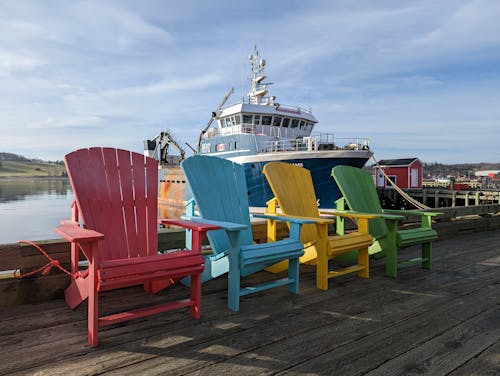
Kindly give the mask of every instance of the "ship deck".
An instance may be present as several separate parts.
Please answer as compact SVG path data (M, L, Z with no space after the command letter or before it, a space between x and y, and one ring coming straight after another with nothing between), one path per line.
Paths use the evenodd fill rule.
M421 374L444 375L500 375L500 231L486 231L438 241L434 245L433 269L429 271L414 267L402 269L397 279L384 277L384 259L373 260L370 280L347 275L330 281L330 290L322 291L315 288L314 268L302 265L300 294L292 297L285 288L277 288L243 298L240 313L230 313L226 307L226 281L224 277L206 283L203 288L202 318L198 321L189 317L185 311L171 312L108 327L100 331L100 345L96 348L88 347L86 337L86 306L71 311L62 300L2 309L0 313L0 374L65 375L109 374L218 375L292 374L297 375L400 375ZM134 307L153 301L165 301L188 293L184 286L175 286L156 296L146 295L137 287L102 294L101 306L104 311L112 311L125 304ZM251 282L271 278L268 273L262 272L250 277ZM413 246L402 253L409 257L418 256L419 249Z

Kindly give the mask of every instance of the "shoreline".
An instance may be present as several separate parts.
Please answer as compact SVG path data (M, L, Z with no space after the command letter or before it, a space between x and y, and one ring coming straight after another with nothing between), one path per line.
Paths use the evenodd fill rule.
M36 180L68 180L70 179L66 176L0 176L0 180L29 180L27 179Z

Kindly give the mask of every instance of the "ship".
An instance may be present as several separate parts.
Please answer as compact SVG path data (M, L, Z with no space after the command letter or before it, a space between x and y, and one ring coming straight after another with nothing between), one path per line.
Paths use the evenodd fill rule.
M340 197L340 192L330 174L333 167L337 165L347 165L362 168L372 155L368 138L355 137L347 139L336 138L334 134L313 132L318 122L311 110L297 106L285 105L277 101L275 96L268 95L270 83L266 82L265 68L266 63L255 46L248 58L251 66L250 89L247 97L234 104L226 105L228 99L234 91L232 87L214 112L206 126L201 130L196 147L189 146L193 154L206 155L228 159L244 166L250 206L256 208L265 207L267 201L273 197L271 190L262 171L265 164L272 161L286 162L308 169L311 173L319 207L323 209L334 208L336 199ZM155 158L160 162L159 200L162 205L173 207L184 206L184 200L189 199L189 192L179 164L185 157L185 150L175 138L172 131L166 130L150 140L145 140L145 154ZM177 150L178 155L169 154L172 147Z

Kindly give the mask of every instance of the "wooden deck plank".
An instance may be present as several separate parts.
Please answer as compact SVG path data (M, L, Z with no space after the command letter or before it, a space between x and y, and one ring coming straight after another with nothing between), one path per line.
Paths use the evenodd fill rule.
M331 329L329 325L327 329L321 328L317 330L317 336L312 335L312 331L308 333L306 337L292 338L272 345L275 349L267 347L259 348L257 354L251 352L243 355L244 360L232 358L227 364L203 369L203 374L215 374L220 373L222 369L236 372L237 369L239 374L244 374L240 367L248 369L248 373L253 374L259 371L259 359L264 359L263 354L267 354L266 362L276 354L286 354L286 359L281 362L289 367L294 362L299 362L304 358L312 358L311 362L317 365L318 361L313 355L318 353L318 346L324 352L330 345L335 350L332 354L328 353L325 360L326 368L321 370L317 373L329 373L332 369L332 361L336 359L335 353L339 341L342 346L356 334L352 331L346 330L339 330L333 333L327 331ZM369 357L377 346L381 335L383 339L387 332L397 323L392 316L396 315L397 319L403 323L397 327L396 332L406 332L407 328L402 331L400 326L414 326L413 321L420 321L422 316L426 316L442 306L447 304L443 300L443 296L434 295L435 304L425 300L420 304L408 306L408 298L399 305L383 299L386 294L382 294L376 297L381 306L379 312L381 316L377 317L361 317L358 312L361 307L351 306L352 312L341 313L334 309L336 303L332 302L332 314L341 317L346 317L362 322L355 325L356 329L361 329L363 325L368 323L367 332L360 335L359 341L366 342L374 332L379 333L377 338L366 346L365 353L361 352L361 357ZM357 345L348 347L352 353L342 355L339 360L346 359L356 359L360 351ZM401 306L405 312L412 312L417 316L408 318L401 315ZM299 372L309 372L316 369L308 364ZM432 294L417 294L410 298L421 297L432 298ZM335 371L341 374L347 370L335 368ZM439 311L435 318L441 318L443 312ZM328 307L323 303L321 308L325 311ZM387 313L383 312L386 306L391 312ZM422 313L418 312L418 309L428 308ZM311 310L316 312L321 311L311 306ZM325 343L329 339L333 340L331 344ZM382 324L389 321L388 327ZM347 338L341 337L347 333ZM447 302L453 300L447 298ZM347 363L352 364L352 360ZM287 372L292 370L287 368Z
M351 342L349 346L335 347L330 351L305 361L297 367L287 370L299 373L305 371L320 374L325 374L334 370L340 374L365 374L376 367L400 356L415 346L432 340L436 334L449 330L466 319L475 317L490 305L482 304L486 294L479 294L472 304L464 303L461 298L443 301L439 299L434 305L426 304L429 309L399 321L395 321L390 317L386 317L389 321L388 325L362 336L355 342ZM408 369L397 373L402 374L411 373ZM421 358L413 358L414 362L419 362ZM336 333L330 337L337 337ZM319 342L322 337L318 337Z
M471 317L464 315L464 321L443 333L399 356L392 359L368 374L372 376L383 375L397 375L411 373L446 374L461 366L469 359L478 355L495 343L500 340L500 307L492 307Z
M100 346L95 349L88 348L86 340L86 310L83 306L72 312L61 300L4 309L0 313L0 374L76 375L81 374L222 374L332 374L400 374L410 372L465 375L476 366L489 372L488 366L498 360L499 336L500 235L497 231L470 234L434 243L434 268L429 271L414 267L402 269L396 280L384 277L385 259L372 262L371 278L366 280L348 276L332 280L329 291L316 290L314 269L306 265L301 266L301 290L299 296L291 296L285 289L275 289L243 298L240 313L234 314L226 310L226 279L222 277L203 285L202 318L198 321L190 318L185 311L171 312L112 326L102 330ZM176 286L157 296L147 296L137 287L115 294L105 294L101 300L103 308L110 312L126 299L138 305L154 300L161 301L187 293L184 287ZM275 277L263 272L250 277L249 283ZM404 251L409 258L419 253L418 246Z
M481 353L472 358L468 358L467 362L449 374L451 376L482 375L488 375L495 376L500 374L500 341L498 341Z

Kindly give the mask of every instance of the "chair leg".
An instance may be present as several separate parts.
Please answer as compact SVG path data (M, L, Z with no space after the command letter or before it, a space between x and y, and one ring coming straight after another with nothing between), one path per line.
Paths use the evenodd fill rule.
M97 277L95 271L93 267L89 266L89 276L88 276L90 284L88 294L89 292L88 299L88 342L91 347L96 347L98 344L98 300L97 281Z
M395 244L391 244L386 247L386 275L390 277L395 278L397 277L397 268L398 264L397 255L397 248Z
M200 318L201 310L201 273L191 274L191 300L194 304L190 309L190 314L193 318L198 319Z
M240 291L240 268L239 259L240 255L239 236L239 232L229 231L231 232L227 232L231 245L228 256L229 260L228 283L228 308L231 310L236 312L239 311Z
M297 258L291 258L293 259L289 259L289 261L288 276L289 280L294 280L294 282L293 283L288 285L288 291L292 293L297 294L299 293L299 259Z
M230 268L228 275L228 308L233 311L237 312L239 311L240 289L240 273L239 268Z
M326 255L326 250L322 250L318 249L318 254L316 268L316 285L318 289L328 290L328 259Z
M427 269L431 269L431 249L432 245L431 242L427 242L429 243L423 243L422 246L422 252L421 256L423 261L422 262L422 268Z
M364 278L369 278L369 254L368 249L366 246L365 248L359 249L358 252L358 264L364 266L364 269L358 271L358 276Z

